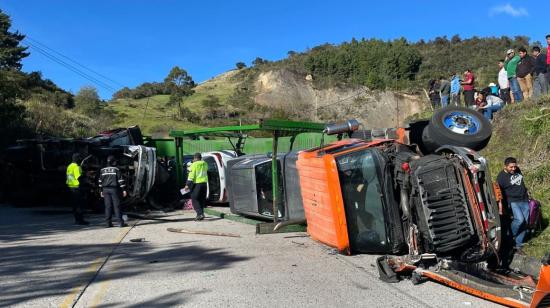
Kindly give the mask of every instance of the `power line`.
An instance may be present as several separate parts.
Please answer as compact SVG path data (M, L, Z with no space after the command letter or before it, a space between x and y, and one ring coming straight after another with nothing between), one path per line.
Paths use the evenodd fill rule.
M116 92L116 89L108 84L86 73L72 65L53 55L47 51L40 47L32 43L27 40L24 41L35 50L37 51L51 60L57 63L70 70L91 82L113 93Z
M67 60L88 71L98 76L119 86L124 87L126 86L122 84L121 83L106 76L84 65L75 60L72 59L59 52L32 38L26 35L26 39L31 41L35 43L33 44L39 45L43 48L51 52L56 54L61 57Z

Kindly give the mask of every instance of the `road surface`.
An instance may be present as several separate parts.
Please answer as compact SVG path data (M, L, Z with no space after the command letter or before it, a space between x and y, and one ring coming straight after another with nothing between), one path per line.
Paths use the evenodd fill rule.
M374 263L376 255L343 256L309 238L306 233L290 233L266 235L256 235L254 226L228 220L209 217L203 222L193 222L193 212L174 212L161 218L132 220L127 228L103 228L102 215L89 215L90 226L81 227L72 224L72 216L69 210L49 208L17 208L0 204L0 306L41 307L162 307L170 306L203 307L463 307L497 307L497 305L431 282L415 286L408 281L392 284L380 282ZM168 227L239 234L239 238L174 233L166 231ZM131 242L141 238L144 242Z

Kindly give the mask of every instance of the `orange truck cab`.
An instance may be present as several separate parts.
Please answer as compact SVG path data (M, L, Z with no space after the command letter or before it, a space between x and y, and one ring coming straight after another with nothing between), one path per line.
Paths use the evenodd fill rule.
M345 139L298 153L297 165L308 232L313 239L335 248L342 254L371 253L386 255L377 259L381 279L394 283L409 276L414 283L427 278L482 298L513 307L544 307L545 303L550 305L548 263L537 263L541 271L531 275L520 271L501 270L508 256L502 255L500 249L502 244L500 219L498 210L499 194L492 184L487 161L475 151L461 146L443 145L424 154L415 144L409 144L409 134L398 128L394 137L375 140Z

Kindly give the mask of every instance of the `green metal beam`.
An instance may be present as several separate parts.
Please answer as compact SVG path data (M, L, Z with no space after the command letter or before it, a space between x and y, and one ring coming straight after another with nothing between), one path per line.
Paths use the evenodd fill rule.
M306 132L322 132L325 127L324 123L305 122L269 119L262 119L256 124L237 126L228 126L197 129L185 131L171 131L169 135L172 137L184 137L207 136L216 136L216 135L225 137L231 132L241 132L258 130L269 131L281 131L280 135L289 135Z

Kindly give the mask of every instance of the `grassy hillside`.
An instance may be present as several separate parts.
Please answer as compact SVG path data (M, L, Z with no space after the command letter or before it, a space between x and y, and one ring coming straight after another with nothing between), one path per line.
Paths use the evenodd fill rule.
M120 126L126 126L139 125L145 134L162 135L166 135L170 130L177 129L185 129L201 127L201 123L194 123L184 120L179 120L177 116L178 111L177 106L169 104L169 95L156 95L149 98L135 99L119 99L109 102L107 108L115 113L115 125ZM202 102L210 95L214 96L218 98L222 109L228 108L226 101L232 94L239 83L238 78L235 78L237 71L230 71L207 81L195 87L195 93L188 97L184 98L182 105L195 113L201 118L206 116Z
M518 158L520 167L525 176L527 186L533 197L541 201L543 208L544 221L547 226L550 219L550 95L541 99L516 105L508 106L502 111L497 113L495 117L493 136L487 148L482 151L483 155L489 159L492 176L495 177L502 168L504 159L509 156ZM550 228L546 227L541 233L536 234L526 247L526 252L539 257L550 251Z

